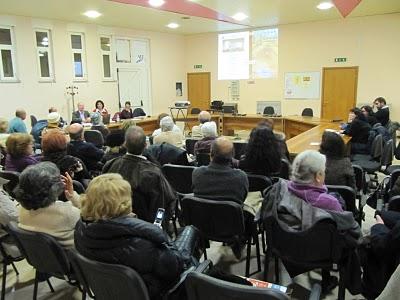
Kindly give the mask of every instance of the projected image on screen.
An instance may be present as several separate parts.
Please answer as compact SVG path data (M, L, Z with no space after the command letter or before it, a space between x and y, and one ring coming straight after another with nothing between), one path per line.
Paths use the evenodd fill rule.
M278 28L268 29L253 31L252 34L252 78L272 78L277 76L278 68Z
M249 32L247 31L245 32L223 34L218 35L218 80L249 79Z

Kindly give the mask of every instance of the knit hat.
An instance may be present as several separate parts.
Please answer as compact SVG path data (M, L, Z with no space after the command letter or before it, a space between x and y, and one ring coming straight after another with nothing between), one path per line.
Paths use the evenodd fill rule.
M58 124L60 120L60 116L58 112L52 112L48 114L47 118L48 124Z

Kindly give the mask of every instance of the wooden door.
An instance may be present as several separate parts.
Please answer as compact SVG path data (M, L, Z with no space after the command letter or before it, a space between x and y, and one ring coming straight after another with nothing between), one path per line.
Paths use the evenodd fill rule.
M188 95L188 99L191 104L191 108L200 108L201 110L205 110L210 108L211 91L210 84L210 72L202 72L200 73L188 73L187 75Z
M321 111L321 115L322 119L333 120L342 120L347 122L349 110L356 106L358 74L358 67L334 67L330 68L323 68L323 83L322 88Z

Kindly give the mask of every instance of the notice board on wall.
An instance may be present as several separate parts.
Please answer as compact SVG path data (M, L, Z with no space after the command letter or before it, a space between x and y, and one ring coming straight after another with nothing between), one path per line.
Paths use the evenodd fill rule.
M285 82L284 99L320 99L320 72L289 72L285 74Z

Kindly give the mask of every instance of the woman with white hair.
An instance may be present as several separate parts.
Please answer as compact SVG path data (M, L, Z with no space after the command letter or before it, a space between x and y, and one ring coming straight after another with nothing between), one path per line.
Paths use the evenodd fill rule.
M203 138L195 143L194 148L194 153L210 153L211 151L211 145L218 135L217 134L217 127L215 122L213 121L209 121L211 122L207 122L203 123L200 130L203 137Z
M161 144L165 142L166 143L171 144L177 147L182 147L183 143L181 134L173 130L175 125L173 120L170 116L166 116L160 120L160 127L162 132L158 135L154 137L154 141L153 139L154 144Z
M339 201L333 196L328 194L326 186L324 185L325 175L325 169L326 159L325 155L313 150L308 150L298 154L293 162L291 180L288 184L288 190L293 194L315 207L327 210L339 211L343 211Z

